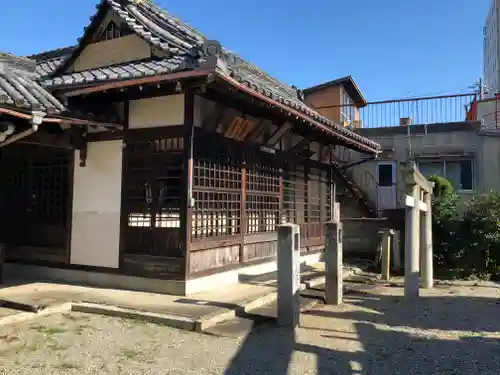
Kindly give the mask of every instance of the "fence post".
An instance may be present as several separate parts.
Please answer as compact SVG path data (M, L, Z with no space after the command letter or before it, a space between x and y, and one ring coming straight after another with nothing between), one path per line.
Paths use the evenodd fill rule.
M339 305L343 303L343 264L342 241L342 223L338 222L326 222L325 239L325 300L326 304Z
M381 279L385 281L390 281L390 267L391 237L395 232L391 229L384 229L379 231L380 238L381 242Z
M300 230L297 224L287 224L279 225L277 230L278 238L277 261L278 287L277 295L278 297L278 325L293 329L299 325L300 319Z
M399 271L401 268L401 247L400 232L399 230L395 230L393 237L392 245L393 253L393 266L395 271Z

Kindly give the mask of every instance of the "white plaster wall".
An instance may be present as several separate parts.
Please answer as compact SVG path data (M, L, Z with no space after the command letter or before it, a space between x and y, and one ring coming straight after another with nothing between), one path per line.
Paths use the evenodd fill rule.
M129 126L131 129L146 128L174 125L182 125L184 122L184 94L178 94L176 95L172 95L160 97L136 100L130 101L129 118Z
M122 141L88 143L87 166L79 167L79 151L76 151L74 173L74 187L72 221L71 254L71 264L113 268L119 268L120 211L121 205L122 161Z

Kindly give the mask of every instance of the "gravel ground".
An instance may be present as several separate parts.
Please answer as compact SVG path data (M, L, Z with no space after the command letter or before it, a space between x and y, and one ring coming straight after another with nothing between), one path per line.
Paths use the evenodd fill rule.
M428 293L419 302L407 303L401 299L401 288L376 287L367 291L348 293L345 306L337 307L321 306L303 314L302 326L294 333L281 329L260 327L242 339L218 337L187 332L137 321L83 314L60 315L42 318L28 324L0 328L0 348L10 348L0 353L0 372L11 375L44 374L251 374L358 374L500 374L500 321L498 317L500 288L488 286L441 286Z

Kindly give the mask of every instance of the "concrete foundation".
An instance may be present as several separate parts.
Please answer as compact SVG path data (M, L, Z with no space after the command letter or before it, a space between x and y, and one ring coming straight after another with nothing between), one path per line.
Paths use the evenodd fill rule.
M186 296L238 283L241 276L266 274L277 270L277 262L274 260L253 265L208 276L182 281L156 279L113 274L101 272L95 272L29 265L24 265L9 263L5 264L4 273L6 279L34 281L50 281L97 286L97 287L138 291L145 292ZM311 265L323 261L323 251L301 254L301 263Z

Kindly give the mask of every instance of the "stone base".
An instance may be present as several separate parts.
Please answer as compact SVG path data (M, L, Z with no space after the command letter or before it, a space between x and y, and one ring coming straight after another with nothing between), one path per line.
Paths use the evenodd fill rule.
M8 263L4 264L4 271L5 279L16 280L61 282L75 284L91 285L96 287L131 290L144 292L185 296L233 284L238 283L241 275L260 275L276 271L277 267L275 260L211 275L182 281L146 278L97 272L39 266ZM301 256L301 263L314 264L323 261L323 251Z

